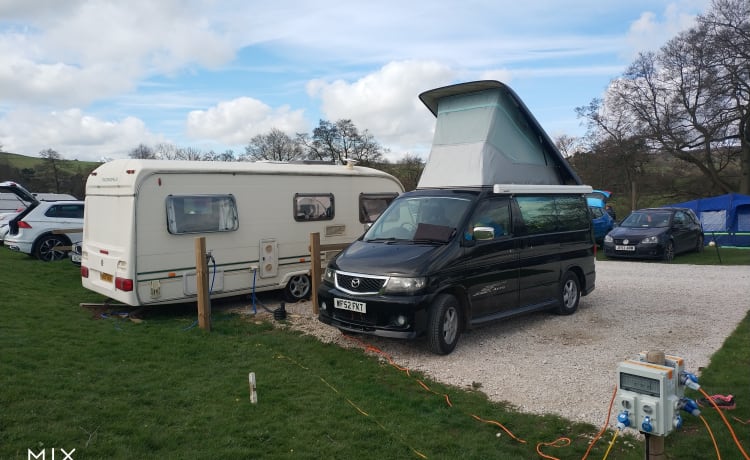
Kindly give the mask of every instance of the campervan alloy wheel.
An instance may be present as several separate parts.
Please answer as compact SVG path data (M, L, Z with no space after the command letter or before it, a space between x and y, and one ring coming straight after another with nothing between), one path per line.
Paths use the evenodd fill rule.
M66 245L66 241L64 237L53 235L45 235L38 240L34 250L34 254L37 259L44 261L50 261L61 260L66 256L66 252L58 249Z
M563 276L560 286L560 301L556 313L562 315L569 315L576 312L580 301L580 283L578 278L575 273L568 271Z
M454 349L461 334L460 307L457 300L453 295L443 294L436 298L430 308L428 319L427 337L429 342L430 349L433 353L444 355L451 353Z
M309 298L311 291L311 279L306 275L296 275L291 277L284 290L284 296L286 301L295 302Z

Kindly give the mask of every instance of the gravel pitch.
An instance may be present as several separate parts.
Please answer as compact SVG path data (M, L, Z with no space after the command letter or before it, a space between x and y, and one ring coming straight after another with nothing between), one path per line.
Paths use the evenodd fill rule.
M614 389L616 366L623 360L636 357L640 351L659 350L685 359L687 370L698 374L750 310L750 269L746 266L704 266L618 261L597 261L596 290L581 300L578 312L570 316L558 316L544 312L516 318L479 328L464 334L451 355L440 356L430 353L424 340L404 341L365 336L357 337L391 357L398 365L423 372L437 381L463 388L479 387L492 401L507 401L521 411L540 414L554 413L569 419L601 426L607 418L607 408ZM358 347L357 342L347 339L336 329L321 323L313 316L309 301L286 306L290 327L344 347Z

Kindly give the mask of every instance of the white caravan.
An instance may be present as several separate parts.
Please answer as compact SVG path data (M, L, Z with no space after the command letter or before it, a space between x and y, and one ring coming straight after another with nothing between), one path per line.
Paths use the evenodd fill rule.
M349 243L357 239L403 189L399 181L389 174L373 169L351 165L141 160L108 161L93 171L87 181L81 264L82 285L86 288L129 305L152 305L185 302L196 299L195 238L204 235L210 259L208 271L211 298L239 295L282 288L288 301L301 300L310 294L310 233L319 232L322 244Z

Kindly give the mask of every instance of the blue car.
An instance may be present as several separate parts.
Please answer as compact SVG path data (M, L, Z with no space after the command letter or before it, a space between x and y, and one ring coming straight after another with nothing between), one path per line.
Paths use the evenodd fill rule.
M592 221L594 229L595 240L597 244L602 245L604 238L614 227L615 222L608 212L606 210L606 202L602 199L589 196L587 199L588 206L592 217Z

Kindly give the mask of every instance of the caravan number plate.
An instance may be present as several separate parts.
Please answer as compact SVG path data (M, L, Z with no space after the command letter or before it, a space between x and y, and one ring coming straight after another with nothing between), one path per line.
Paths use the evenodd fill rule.
M337 298L334 298L334 304L335 308L347 310L362 313L366 313L366 303Z
M100 279L103 281L110 283L113 281L113 275L105 273L100 273Z
M630 245L626 246L620 245L616 245L615 248L615 250L620 251L635 251L635 246Z

